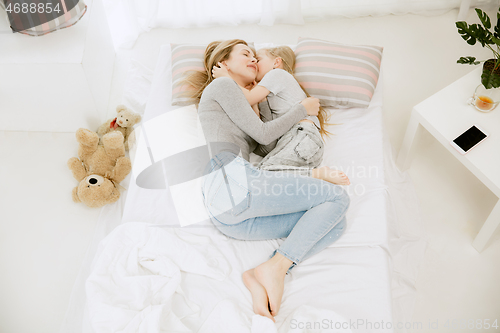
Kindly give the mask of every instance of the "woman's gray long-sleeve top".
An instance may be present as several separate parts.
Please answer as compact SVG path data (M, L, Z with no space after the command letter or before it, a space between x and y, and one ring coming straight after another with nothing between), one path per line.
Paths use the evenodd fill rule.
M254 151L258 143L264 145L268 144L282 136L286 132L295 124L308 115L304 106L299 103L293 106L291 110L279 118L268 122L262 122L252 109L237 83L229 78L223 77L213 80L204 90L198 108L198 115L207 143L216 142L226 142L236 144L241 150L241 156L248 161L250 152ZM261 103L259 106L263 115L270 113L267 103ZM212 152L213 156L218 152Z

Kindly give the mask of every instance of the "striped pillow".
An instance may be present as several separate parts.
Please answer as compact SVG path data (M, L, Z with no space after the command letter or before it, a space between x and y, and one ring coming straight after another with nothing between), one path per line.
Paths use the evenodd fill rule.
M187 105L194 104L197 100L183 96L182 93L191 88L187 85L179 85L180 81L184 78L185 71L196 70L204 71L203 57L207 45L185 44L171 44L172 77L172 105L186 106Z
M364 108L368 107L378 81L383 48L376 46L361 46L340 44L326 41L308 38L299 38L295 51L296 57L295 76L304 89L312 96L319 98L322 106L327 106L341 108L359 107Z

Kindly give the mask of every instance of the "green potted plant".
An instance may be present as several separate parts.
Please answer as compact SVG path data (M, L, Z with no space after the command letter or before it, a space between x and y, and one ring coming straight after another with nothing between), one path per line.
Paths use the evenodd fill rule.
M473 24L469 25L463 21L456 22L456 26L461 37L470 45L475 45L477 41L484 47L488 48L493 52L494 58L483 61L477 61L475 57L469 56L460 58L456 63L476 65L484 61L483 68L483 72L481 78L481 82L486 89L496 88L500 87L500 7L497 16L497 22L492 31L489 30L492 28L490 17L480 9L475 8L475 10L482 24Z

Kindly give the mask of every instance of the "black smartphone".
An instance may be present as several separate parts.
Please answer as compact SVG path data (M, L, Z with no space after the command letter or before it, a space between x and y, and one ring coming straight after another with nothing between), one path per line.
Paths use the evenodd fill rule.
M453 147L462 154L465 154L471 150L481 142L485 140L489 135L482 129L477 125L475 124L472 126L456 138L450 142Z

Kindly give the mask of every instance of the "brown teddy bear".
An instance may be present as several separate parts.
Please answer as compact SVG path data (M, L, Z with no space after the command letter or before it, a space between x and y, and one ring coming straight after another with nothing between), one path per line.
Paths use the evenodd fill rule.
M79 144L78 154L79 158L74 157L68 160L68 166L73 173L73 177L80 182L78 186L73 189L73 202L84 202L88 207L100 207L110 203L116 202L121 195L117 185L131 172L131 162L129 158L125 156L125 152L122 133L118 131L114 131L103 136L101 145L97 134L87 129L79 128L76 133L76 137Z
M112 131L119 131L123 134L125 147L125 150L129 151L129 137L134 130L133 126L141 121L141 116L128 109L124 105L120 105L116 107L117 113L117 117L113 119L110 119L105 123L100 126L97 131L98 135L102 137L104 135ZM131 140L135 139L132 136Z

